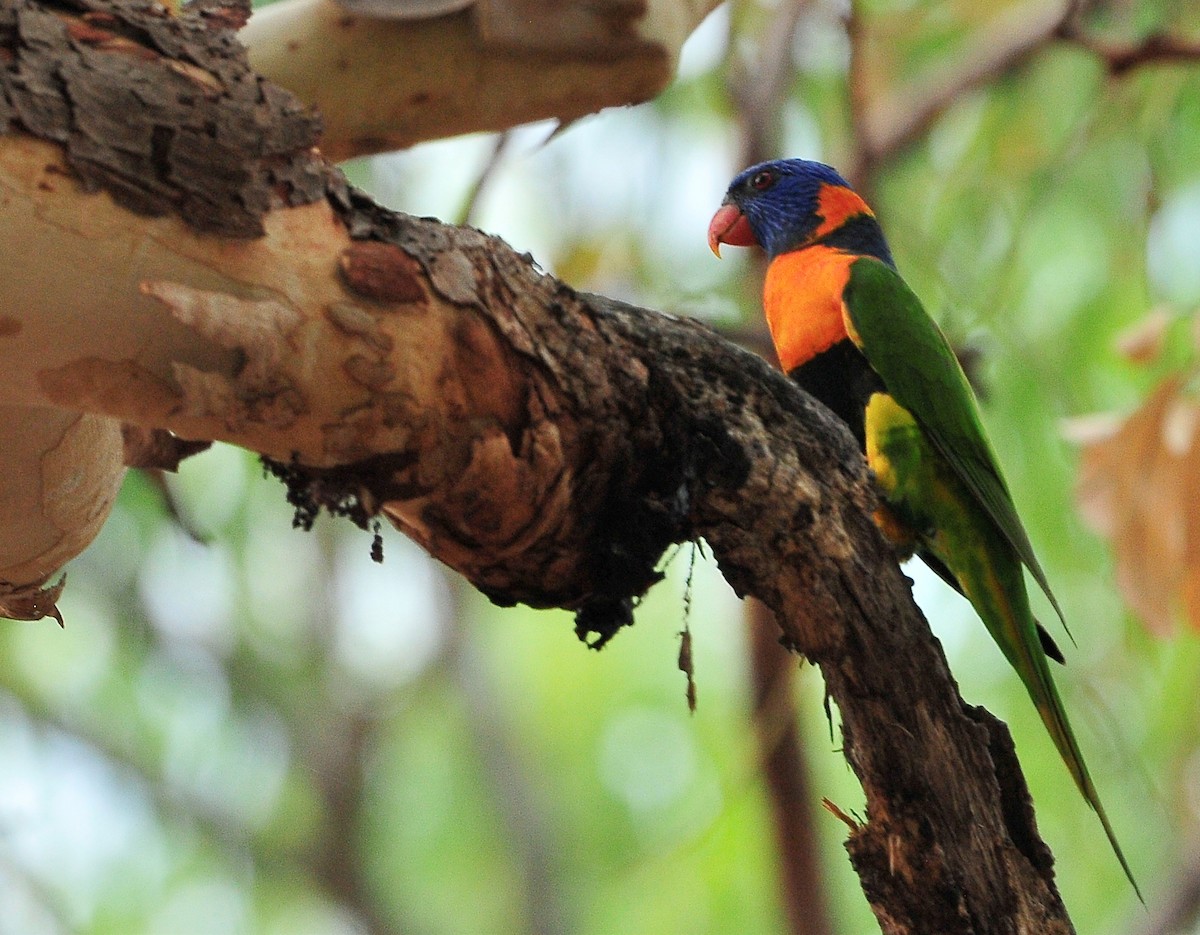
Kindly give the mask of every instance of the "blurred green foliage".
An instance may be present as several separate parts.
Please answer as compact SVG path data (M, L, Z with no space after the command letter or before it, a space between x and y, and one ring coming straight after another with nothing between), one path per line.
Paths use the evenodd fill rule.
M370 563L370 536L322 520L311 535L293 531L282 491L244 454L220 448L187 462L168 483L185 526L167 514L157 488L133 475L98 542L72 565L63 607L68 627L7 622L0 635L0 933L305 933L768 933L785 931L769 805L757 762L743 612L714 567L700 558L691 605L700 709L689 716L676 661L689 557L685 549L638 612L637 625L597 655L575 641L567 614L494 609L404 541L387 533L383 566ZM1139 368L1114 352L1114 337L1158 305L1186 317L1200 304L1200 64L1148 65L1114 78L1093 51L1051 40L1018 67L959 95L916 143L874 166L870 189L901 269L955 342L981 349L987 422L1024 515L1077 636L1060 683L1107 808L1154 908L1197 845L1200 647L1193 633L1152 641L1118 604L1106 549L1080 526L1070 499L1077 455L1060 437L1062 417L1135 406L1185 352ZM746 255L715 263L703 241L706 224L736 166L741 131L725 85L731 61L746 69L780 6L746 2L713 15L687 48L678 81L655 103L589 118L543 146L547 125L517 131L471 217L576 286L726 325L757 320L756 287ZM1125 931L1141 912L1018 683L965 603L915 567L916 588L966 696L1010 722L1067 903L1081 932ZM858 150L848 107L848 49L839 3L812 2L801 17L777 127L781 154L850 161ZM873 82L893 90L959 57L1003 5L876 0L857 7ZM395 209L454 218L494 147L488 138L463 138L349 166L351 177ZM820 679L804 668L794 687L815 793L854 813L862 799L822 713ZM1135 42L1152 30L1196 36L1200 14L1190 3L1110 2L1086 22L1113 42ZM845 826L823 811L816 818L837 932L876 932L841 846Z

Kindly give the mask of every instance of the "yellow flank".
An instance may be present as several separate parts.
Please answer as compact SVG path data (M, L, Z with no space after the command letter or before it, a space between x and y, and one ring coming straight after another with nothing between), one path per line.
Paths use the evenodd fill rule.
M842 298L849 275L850 265L857 257L824 246L816 245L779 255L768 266L763 293L763 304L772 339L785 372L789 372L847 337Z
M887 393L877 392L870 397L865 414L866 459L889 503L880 504L872 517L886 538L895 545L903 556L911 555L916 547L921 523L913 523L914 518L898 506L903 500L901 488L913 479L912 453L920 447L920 430L912 416Z
M902 425L904 416L912 424L912 417L887 393L873 393L866 408L865 428L866 455L868 464L885 490L890 493L895 489L897 482L895 468L885 450L884 442L890 429Z
M920 436L920 430L911 414L901 406L888 393L876 392L871 397L866 407L865 418L866 453L868 464L890 498L894 496L901 481L899 466L894 462L897 453L907 454Z

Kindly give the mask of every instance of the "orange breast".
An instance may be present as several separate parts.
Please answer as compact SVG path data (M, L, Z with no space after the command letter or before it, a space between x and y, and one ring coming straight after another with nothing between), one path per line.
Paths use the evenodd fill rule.
M842 295L848 279L850 264L859 257L817 245L777 256L769 265L764 286L763 303L770 332L784 371L789 372L848 336L843 316Z

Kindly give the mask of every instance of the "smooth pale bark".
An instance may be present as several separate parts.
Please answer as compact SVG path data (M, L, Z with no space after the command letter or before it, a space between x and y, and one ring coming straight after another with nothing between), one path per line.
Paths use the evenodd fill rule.
M109 419L82 413L0 405L0 554L0 616L31 620L54 614L59 588L48 583L57 570L92 541L110 512L125 472L120 424Z
M185 437L228 440L284 460L295 457L314 467L343 463L362 453L391 449L396 444L378 424L366 429L360 411L375 390L388 386L385 344L404 361L445 341L446 323L411 311L412 302L384 303L347 290L339 267L351 245L350 235L327 201L267 214L264 238L232 241L196 232L176 218L133 215L104 194L87 192L71 177L56 146L21 136L0 137L0 252L20 273L0 281L0 299L9 327L0 344L6 379L0 387L0 403L90 411L135 424L168 428ZM404 392L428 396L432 368L408 365L397 378ZM347 431L339 419L350 411L363 432Z
M478 1L457 12L430 17L403 16L405 3L339 3L334 0L282 0L257 12L240 32L254 69L320 110L325 126L321 147L331 161L406 147L420 141L485 130L500 130L539 119L556 118L564 123L607 107L641 103L661 92L673 75L681 47L692 30L718 5L718 0L649 0L645 3L546 4ZM395 8L395 18L368 16L366 12Z

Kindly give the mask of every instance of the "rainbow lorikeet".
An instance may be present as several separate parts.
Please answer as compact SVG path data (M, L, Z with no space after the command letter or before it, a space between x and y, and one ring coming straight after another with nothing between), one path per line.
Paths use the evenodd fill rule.
M769 260L763 292L764 311L783 370L851 427L885 496L875 520L905 556L915 552L969 600L1025 686L1080 791L1097 814L1127 878L1138 889L1092 781L1053 680L1047 656L1063 661L1060 652L1033 617L1023 572L1027 568L1059 616L1063 616L1024 529L979 416L975 396L947 340L897 271L882 231L871 209L835 170L818 162L793 159L761 163L736 176L708 229L709 244L719 257L719 244L763 247Z

